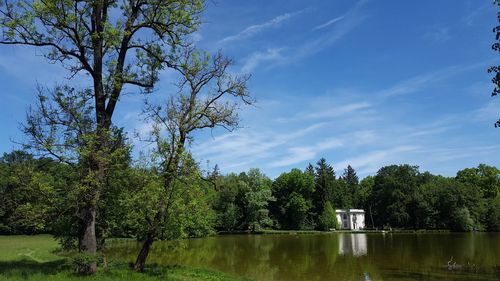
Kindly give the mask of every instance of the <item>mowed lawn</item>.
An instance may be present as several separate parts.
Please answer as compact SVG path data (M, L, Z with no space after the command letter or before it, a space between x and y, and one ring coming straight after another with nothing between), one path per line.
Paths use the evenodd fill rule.
M0 262L27 260L41 263L54 261L64 259L60 256L58 256L53 253L59 246L57 242L49 235L26 236L22 235L20 236L0 236Z
M248 280L236 277L223 273L206 269L198 269L186 267L181 265L165 266L150 265L144 273L135 273L125 264L117 264L110 262L107 268L100 268L97 274L92 276L81 276L74 273L74 267L69 259L65 257L56 255L54 252L58 249L59 245L50 235L37 235L35 236L0 236L0 281L13 281L25 280L42 281L102 281L106 280L127 281L140 281L179 280L192 281L196 280L221 281Z

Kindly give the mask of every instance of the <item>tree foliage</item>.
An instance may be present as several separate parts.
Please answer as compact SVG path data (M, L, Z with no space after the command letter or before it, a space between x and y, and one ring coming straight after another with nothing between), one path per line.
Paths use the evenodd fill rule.
M320 215L319 220L320 229L324 230L328 230L337 228L337 224L338 224L335 211L332 206L330 202L327 202L324 207L322 214Z
M272 227L272 222L269 216L268 204L275 200L271 193L271 189L272 181L257 169L251 169L246 173L241 173L240 175L232 174L222 177L222 181L215 204L215 209L218 210L218 229L225 231L229 231L240 230L253 232Z
M312 195L312 203L315 207L313 211L318 215L318 216L322 214L326 204L332 201L333 194L335 181L336 180L335 173L331 165L327 164L326 159L321 158L316 165L314 176L314 191Z
M314 192L314 178L310 173L304 172L298 169L293 169L288 173L283 173L274 181L272 192L276 201L271 204L271 211L278 227L282 229L301 229L313 227L311 219L310 212L313 206L312 199L312 195Z

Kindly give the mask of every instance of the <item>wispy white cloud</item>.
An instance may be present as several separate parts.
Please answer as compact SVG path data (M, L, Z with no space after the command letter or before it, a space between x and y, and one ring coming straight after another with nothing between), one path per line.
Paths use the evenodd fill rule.
M228 167L232 168L247 165L251 163L256 163L274 155L276 149L304 136L318 130L327 124L323 122L319 122L287 133L277 133L261 131L262 130L243 129L236 132L223 134L223 135L207 140L202 143L196 143L192 149L194 155L220 164L221 168Z
M477 121L481 122L481 121L485 122L490 121L492 124L497 121L500 117L500 101L497 99L493 100L492 98L492 101L487 103L479 108L475 110L472 111L472 121Z
M431 135L435 135L446 132L456 127L457 126L453 127L445 126L447 127L442 127L427 129L416 130L409 134L408 137L419 137Z
M426 155L433 155L431 161L439 163L460 159L467 158L474 158L479 161L484 158L484 156L490 155L497 152L500 147L500 145L472 145L468 146L462 146L450 148L422 148L416 151L419 153Z
M320 141L310 145L304 146L299 146L288 148L285 156L277 160L271 162L268 166L273 168L280 167L286 167L306 161L316 160L320 157L320 153L333 149L343 147L347 145L354 147L372 142L376 139L375 133L372 131L367 131L363 130L339 136L340 137L332 137L320 140Z
M275 61L281 59L282 57L281 55L282 49L278 48L270 48L263 52L256 52L251 54L247 59L244 65L242 66L241 71L243 73L249 73L256 68L262 63L271 61Z
M277 167L285 167L305 161L310 160L315 158L317 154L317 152L312 149L308 147L293 147L288 149L288 154L289 155L284 158L270 163L269 166L274 168Z
M357 103L353 103L340 105L329 109L317 112L313 112L308 114L305 114L303 117L307 119L326 118L336 117L355 112L364 109L370 108L371 104L367 102L359 102Z
M255 166L275 171L285 167L303 167L307 161L315 161L321 157L328 157L334 154L337 159L344 159L338 163L334 161L336 169L344 169L349 163L358 170L361 176L376 172L383 165L398 163L422 164L424 166L438 166L439 159L429 158L429 152L424 152L422 148L437 148L442 145L444 136L462 126L464 120L473 116L480 116L484 119L495 111L493 106L469 113L439 115L441 117L418 124L414 124L410 121L406 122L399 111L386 111L390 97L419 92L437 83L479 68L483 68L492 62L484 62L475 64L449 67L403 80L383 89L367 93L363 91L351 89L334 91L322 96L300 100L285 101L268 110L279 111L282 117L272 120L287 128L284 132L278 133L273 129L284 130L271 123L257 128L250 128L234 133L221 136L194 147L194 154L199 155L233 171ZM286 108L300 103L299 111ZM446 142L460 144L460 141L447 138ZM447 157L443 152L435 157ZM313 123L327 120L328 123Z
M420 90L431 83L441 80L449 76L450 71L447 71L440 74L442 75L435 75L434 73L428 74L419 75L409 79L399 82L392 86L388 88L382 90L378 92L378 96L385 98L402 95L410 94L416 92Z
M485 80L480 80L482 81L475 82L473 83L465 89L467 94L469 94L476 97L485 97L485 93L491 93L494 87L493 83L491 81Z
M466 25L471 26L476 22L478 18L485 14L489 9L492 9L496 8L490 3L486 3L482 5L477 6L475 2L474 3L474 4L469 10L463 18L462 20Z
M433 42L433 43L440 44L444 43L450 40L451 38L450 29L449 27L439 26L434 26L428 32L424 34L424 38L429 40Z
M459 65L448 67L432 72L424 74L418 75L414 77L401 81L390 87L379 91L376 94L378 97L385 98L402 95L409 94L417 92L430 85L453 77L467 72L479 68L484 68L493 63L493 61L488 61L466 65Z
M337 170L342 169L350 165L364 174L376 172L379 168L385 165L396 162L401 159L405 158L402 154L415 151L419 148L418 146L406 145L402 145L396 147L385 149L375 151L351 158L346 159L333 165Z
M310 120L317 119L334 118L344 116L353 113L358 112L358 114L361 110L370 108L372 105L367 102L363 102L347 103L331 101L327 102L325 101L322 105L318 105L314 104L307 109L308 105L303 105L306 107L305 111L302 111L293 116L280 117L274 120L281 123L290 122L301 120ZM332 105L325 109L321 109L320 106L323 106L333 103Z
M267 60L267 62L272 62L272 64L268 64L268 67L272 67L286 65L298 61L315 54L331 46L351 31L361 23L363 22L366 17L362 12L362 8L367 1L365 0L360 0L349 10L343 15L337 18L337 20L326 25L328 22L324 24L324 27L337 23L331 30L314 39L310 39L304 40L305 43L294 45L283 46L275 49L281 50L280 55ZM249 58L262 56L262 54L267 52L260 51L256 51L248 57L251 57ZM254 69L257 65L259 64L255 64ZM262 60L256 62L262 62Z
M278 16L266 22L249 26L240 32L234 35L228 36L222 39L217 43L222 44L231 42L240 41L257 35L263 32L268 29L273 28L279 26L283 22L290 19L295 16L301 13L303 11L299 11L291 13L286 13Z
M345 16L340 16L335 18L334 18L328 21L313 28L313 30L317 30L322 29L331 25L345 18L343 17Z
M341 16L341 20L336 20L337 23L332 30L315 39L311 40L304 44L294 48L290 57L290 61L295 61L315 54L331 46L353 30L365 20L366 16L362 10L367 1L365 0L360 0L349 10L345 14Z
M285 167L305 161L312 160L318 157L318 154L322 151L339 147L343 146L344 144L341 140L334 138L330 138L319 142L312 146L308 146L292 147L287 149L287 155L279 160L274 161L269 164L269 167Z

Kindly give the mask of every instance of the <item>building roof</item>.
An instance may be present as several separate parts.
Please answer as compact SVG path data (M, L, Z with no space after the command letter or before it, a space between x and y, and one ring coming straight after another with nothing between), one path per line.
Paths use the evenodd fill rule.
M335 209L336 213L365 213L363 209Z

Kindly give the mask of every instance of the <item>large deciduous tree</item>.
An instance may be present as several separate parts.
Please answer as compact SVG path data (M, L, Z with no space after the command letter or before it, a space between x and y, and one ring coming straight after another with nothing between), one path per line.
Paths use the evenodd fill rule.
M383 226L388 225L392 227L405 227L411 225L412 216L415 209L411 207L415 204L414 196L420 183L420 173L417 166L403 165L392 165L383 167L376 174L373 189L373 200L376 223Z
M206 53L197 51L193 46L186 46L178 49L172 56L176 62L171 66L179 76L179 80L177 84L177 93L170 96L165 103L156 104L146 103L145 113L148 121L153 122L153 129L149 140L154 144L153 155L156 160L155 166L161 178L161 191L157 196L154 210L145 227L146 233L142 247L137 257L134 267L134 271L143 271L152 243L160 237L162 226L168 219L172 204L172 196L176 185L186 186L183 182L190 157L188 147L193 138L193 133L200 130L219 127L231 130L238 128L239 119L237 110L240 104L252 104L253 102L248 93L246 83L249 77L248 75L231 75L229 71L232 61L219 53L213 56Z
M270 210L278 226L282 229L303 229L312 227L311 214L311 210L313 206L312 200L312 196L315 190L314 177L311 173L302 171L298 169L292 169L290 172L281 174L274 182L272 187L273 195L276 201L270 203Z
M92 98L95 125L92 134L91 146L86 148L86 156L85 165L88 171L87 179L93 179L82 182L87 187L81 202L84 202L80 211L82 226L79 248L82 252L95 253L97 247L95 231L97 205L106 179L108 156L111 153L109 139L112 118L125 85L134 85L147 92L153 89L158 79L159 71L172 64L170 51L183 43L184 37L196 29L199 22L199 16L204 6L204 0L128 0L124 1L108 0L22 0L18 1L0 0L0 27L2 31L1 44L24 45L46 48L45 56L50 62L59 63L68 69L70 78L80 73L85 73L90 81L88 92ZM55 147L54 143L46 142L42 148L48 152ZM95 264L84 269L85 273L94 273L97 269Z
M28 111L27 119L22 128L25 134L29 137L29 141L24 143L25 148L43 152L58 160L68 173L64 176L72 178L60 193L56 204L63 213L54 220L55 226L54 233L60 241L64 248L73 248L76 240L82 245L85 232L89 229L87 222L89 218L87 210L89 203L95 204L96 214L94 221L101 220L93 226L97 237L101 239L99 244L103 243L106 230L112 209L111 199L118 195L116 179L121 175L116 174L125 171L130 161L129 153L131 148L125 144L124 136L121 130L113 126L106 133L107 146L102 148L101 153L105 149L106 154L96 158L96 147L99 143L94 115L93 96L89 89L80 90L65 86L49 89L39 88L38 101L36 105ZM91 168L96 159L105 167L105 186L97 186L99 182L97 178L99 171Z

